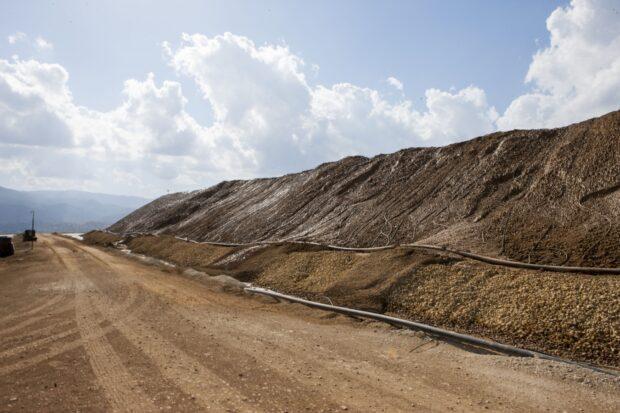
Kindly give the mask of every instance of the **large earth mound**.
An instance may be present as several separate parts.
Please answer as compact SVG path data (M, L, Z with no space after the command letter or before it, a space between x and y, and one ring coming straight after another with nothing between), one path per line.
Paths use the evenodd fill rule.
M440 148L414 148L372 158L352 157L321 165L315 169L276 178L224 182L207 189L164 196L137 210L110 227L111 231L123 233L150 232L173 234L198 240L245 242L262 240L299 239L353 246L376 246L388 244L418 242L442 245L525 261L555 264L614 267L620 265L620 110L601 117L558 129L500 132Z

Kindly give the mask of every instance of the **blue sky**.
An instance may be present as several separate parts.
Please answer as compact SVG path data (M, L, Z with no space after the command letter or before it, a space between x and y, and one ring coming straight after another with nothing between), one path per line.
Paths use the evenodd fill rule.
M443 145L498 130L560 126L617 109L620 96L620 0L528 1L286 1L228 1L125 1L35 1L0 3L0 185L26 189L67 188L153 196L169 190L186 190L209 186L221 180L276 175L295 171L353 154L373 155L411 146Z
M317 79L326 84L345 82L381 89L387 76L395 76L404 83L406 95L421 98L429 87L444 89L465 87L473 83L486 90L488 98L503 110L513 98L525 90L523 79L533 53L549 41L544 20L557 6L567 2L553 1L333 1L200 1L168 2L107 0L103 1L57 1L35 2L24 1L3 3L0 24L4 37L18 31L40 35L55 44L54 53L48 60L61 63L70 73L69 84L77 102L101 110L108 110L119 104L123 80L153 72L160 78L175 78L174 74L161 57L160 42L177 40L182 32L216 35L227 31L253 39L257 44L286 42L294 53L321 67ZM0 51L3 56L9 56L17 51L2 41ZM190 96L193 88L189 82L185 89ZM200 99L192 99L191 103L200 103Z

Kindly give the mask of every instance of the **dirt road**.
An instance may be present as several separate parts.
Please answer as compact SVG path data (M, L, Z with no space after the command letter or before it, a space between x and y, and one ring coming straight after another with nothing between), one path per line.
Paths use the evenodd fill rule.
M57 236L42 236L33 253L21 250L13 257L0 261L0 411L197 411L380 411L620 411L620 381L588 370L550 362L476 353L408 331L397 330L377 323L369 323L225 290L220 286L186 278L172 270L149 266L110 251L94 248Z

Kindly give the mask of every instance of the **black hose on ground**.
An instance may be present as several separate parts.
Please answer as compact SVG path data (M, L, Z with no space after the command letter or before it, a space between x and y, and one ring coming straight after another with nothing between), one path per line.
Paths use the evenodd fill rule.
M342 314L350 316L361 317L388 323L393 325L421 331L425 332L437 337L452 340L508 355L544 359L582 367L602 373L614 376L620 376L620 372L597 367L586 363L582 363L569 360L539 352L534 351L492 341L443 329L425 324L371 312L326 304L276 292L262 288L254 287L246 287L245 291L252 293L264 295L279 299L302 304L310 307Z
M415 244L407 244L402 247L446 252L468 258L495 265L511 267L560 272L567 272L591 274L620 274L620 268L588 267L565 266L561 266L541 264L527 263L490 257L468 252L450 249L445 247L431 245Z
M176 237L181 240L217 246L232 247L246 247L260 245L274 245L288 243L295 244L316 246L340 251L359 252L374 252L397 248L418 249L430 251L436 251L453 254L494 265L516 268L520 268L558 272L564 272L590 274L620 274L620 268L588 267L562 266L530 263L501 259L449 248L441 246L422 244L397 244L375 247L348 247L304 241L262 241L250 243L232 243L205 241L199 242L190 240L186 238Z

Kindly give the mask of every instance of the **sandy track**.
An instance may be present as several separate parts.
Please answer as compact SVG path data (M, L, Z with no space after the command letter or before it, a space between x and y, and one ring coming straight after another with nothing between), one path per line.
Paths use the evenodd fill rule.
M119 412L129 406L133 409L140 411L157 411L156 407L143 393L132 376L125 367L119 356L109 342L100 324L102 318L97 310L96 300L102 296L101 292L96 290L94 286L77 265L80 259L73 256L72 250L56 248L52 247L56 252L69 277L75 293L75 315L82 346L86 352L91 367L97 381L101 386L112 409ZM112 311L105 314L104 320L108 322L115 319L116 312Z
M0 288L3 307L0 316L0 411L28 410L149 411L170 409L176 411L444 411L620 411L620 383L614 379L578 368L543 361L476 354L413 332L395 330L380 324L361 322L297 306L221 291L221 287L184 278L172 271L147 266L125 257L59 237L43 236L33 254L20 250L14 257L0 262Z

